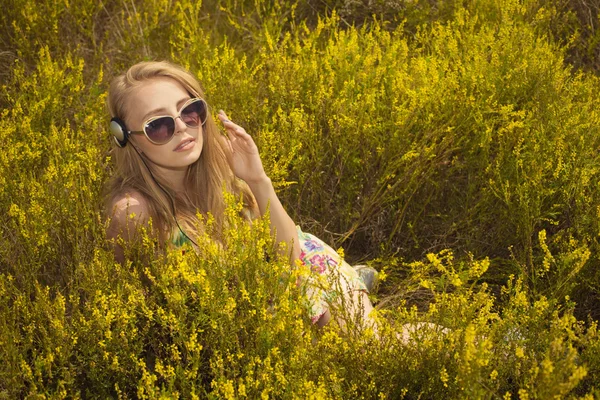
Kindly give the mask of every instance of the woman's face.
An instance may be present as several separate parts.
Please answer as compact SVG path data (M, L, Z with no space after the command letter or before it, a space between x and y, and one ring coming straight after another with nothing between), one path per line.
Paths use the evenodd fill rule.
M133 145L161 170L167 173L177 170L184 171L199 158L203 147L202 125L194 128L188 127L179 117L179 111L186 101L190 99L190 95L180 83L168 77L157 77L144 82L134 90L127 100L127 107L128 113L125 123L130 131L142 131L145 123L151 117L168 115L175 118L175 132L173 137L168 143L159 145L150 142L145 135L131 135L130 139Z

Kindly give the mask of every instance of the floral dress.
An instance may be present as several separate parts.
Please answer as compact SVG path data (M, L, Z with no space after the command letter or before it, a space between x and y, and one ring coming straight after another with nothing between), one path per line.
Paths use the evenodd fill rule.
M338 253L314 235L303 232L298 226L297 228L301 251L300 258L304 265L309 266L311 273L306 280L303 288L309 315L313 323L317 322L322 315L326 313L332 303L340 299L343 294L358 290L368 292L367 288L355 269L342 259Z
M357 290L369 293L364 283L354 268L344 261L338 253L314 235L304 232L297 225L297 229L301 252L299 257L302 264L309 267L309 273L300 284L307 310L312 322L315 323L325 314L332 304L341 299L344 293L350 293ZM190 241L178 229L172 237L172 242L177 248Z

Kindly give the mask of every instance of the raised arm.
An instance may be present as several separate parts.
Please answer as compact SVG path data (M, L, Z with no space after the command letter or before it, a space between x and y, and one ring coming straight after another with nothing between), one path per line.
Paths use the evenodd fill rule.
M224 112L220 111L218 115L230 137L225 141L229 149L228 156L229 162L235 175L247 183L256 199L262 216L269 206L271 227L276 233L277 242L286 242L291 248L291 261L299 258L300 252L298 236L295 224L286 212L276 194L271 181L264 171L257 147L252 138L242 127L230 121Z

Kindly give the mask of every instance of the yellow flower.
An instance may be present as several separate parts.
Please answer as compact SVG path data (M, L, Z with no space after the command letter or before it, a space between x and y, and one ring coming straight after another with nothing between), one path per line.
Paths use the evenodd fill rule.
M523 358L525 357L524 350L522 347L518 346L517 347L515 350L515 355L519 358Z

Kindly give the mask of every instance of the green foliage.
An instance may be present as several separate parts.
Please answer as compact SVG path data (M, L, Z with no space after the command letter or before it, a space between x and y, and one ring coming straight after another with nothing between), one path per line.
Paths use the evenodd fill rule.
M158 257L152 240L142 240L136 259L152 259L147 263L133 260L122 266L111 262L111 253L98 249L90 262L78 265L69 288L62 291L38 284L26 295L12 276L4 273L0 281L0 312L3 317L1 350L4 362L0 370L2 395L7 398L44 395L54 397L184 397L268 397L361 398L410 396L487 398L496 395L566 395L579 388L590 388L598 378L597 337L595 323L588 331L572 316L572 307L558 307L544 296L530 302L521 281L511 279L502 292L507 299L501 311L486 285L474 285L489 263L485 260L456 264L451 253L430 254L427 260L410 265L422 287L431 289L433 300L426 314L400 304L378 312L379 332L376 337L372 330L356 330L350 337L332 325L319 332L305 320L296 284L297 273L289 273L289 264L275 252L267 220L250 226L237 218L232 204L225 248L214 243L208 235L198 238L203 254L177 251ZM403 331L411 338L405 344L399 338ZM579 356L576 348L582 344L586 350ZM418 330L406 328L407 324L422 326Z
M595 27L580 24L582 3L513 0L336 2L251 1L49 1L11 0L0 33L3 48L0 105L0 339L0 397L241 398L534 398L592 396L600 394L600 339L598 332L600 201L598 157L600 116L596 102L600 83L592 66L597 46ZM157 250L153 239L141 232L141 241L127 249L127 265L115 264L100 216L102 186L111 172L105 96L109 78L138 60L167 58L192 69L202 83L213 113L222 108L256 138L266 168L291 216L305 229L344 249L350 261L369 261L388 275L378 295L378 332L353 325L345 334L333 325L319 331L308 322L295 279L304 272L279 257L265 220L248 226L237 218L237 203L230 199L224 245L217 245L208 234L199 238L201 253Z

